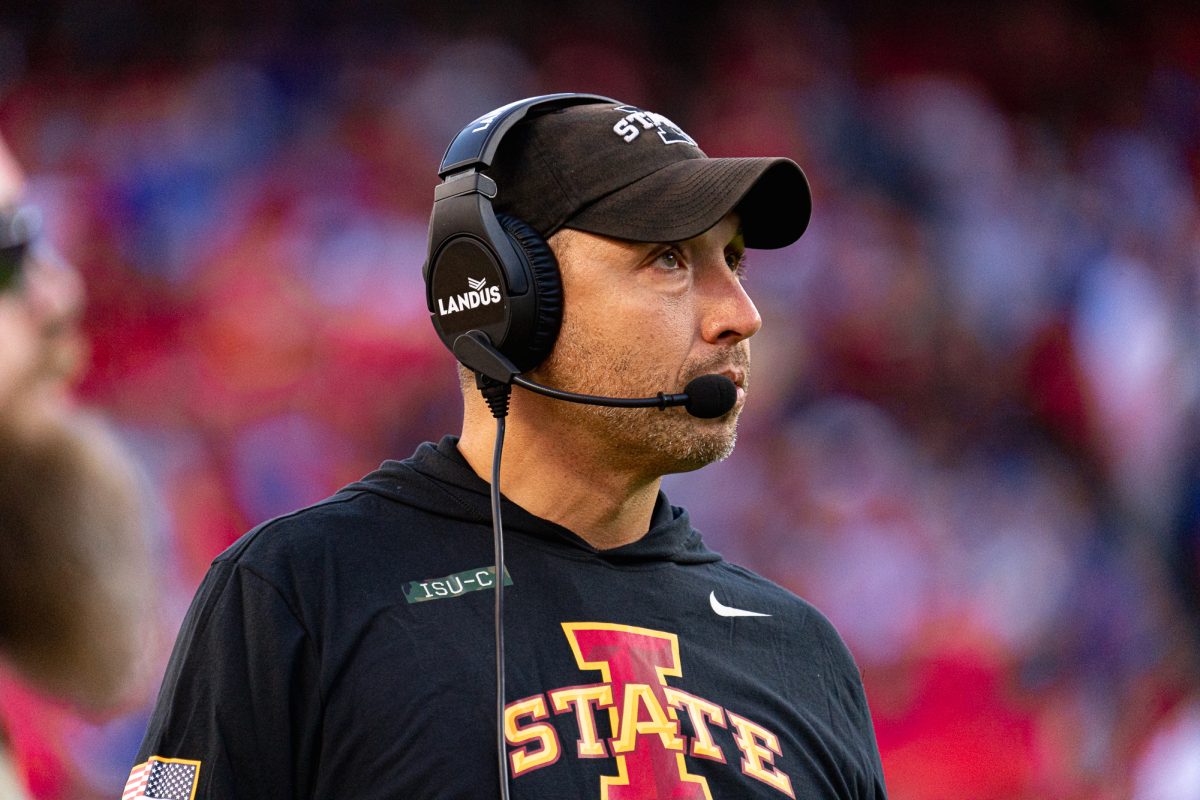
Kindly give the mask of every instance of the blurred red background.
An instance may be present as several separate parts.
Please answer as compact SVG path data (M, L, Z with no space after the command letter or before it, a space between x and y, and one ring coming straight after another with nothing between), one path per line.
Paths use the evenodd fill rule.
M161 605L147 611L160 671L183 610L211 558L256 522L313 501L459 423L456 371L429 326L420 275L437 160L460 125L519 96L568 90L603 93L671 116L711 155L791 155L808 171L816 199L811 229L794 247L750 255L748 286L766 318L738 449L727 462L666 481L673 502L687 506L711 546L810 599L838 625L863 670L891 796L897 800L1200 798L1200 440L1195 423L1200 389L1200 13L1186 4L912 3L888 10L864 3L583 2L202 4L74 1L10 6L0 12L0 129L27 168L53 244L80 268L89 288L86 324L94 348L80 399L103 410L142 467ZM132 762L154 692L110 720L87 719L3 676L0 711L35 797L116 797Z

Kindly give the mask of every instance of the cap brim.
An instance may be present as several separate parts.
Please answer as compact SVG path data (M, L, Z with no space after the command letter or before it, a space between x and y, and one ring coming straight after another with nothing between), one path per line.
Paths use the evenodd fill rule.
M583 209L564 224L568 227L622 239L646 242L679 242L702 234L735 209L740 215L746 247L761 249L781 248L794 242L804 233L811 215L811 195L807 178L796 163L787 158L693 158L675 162L604 197Z

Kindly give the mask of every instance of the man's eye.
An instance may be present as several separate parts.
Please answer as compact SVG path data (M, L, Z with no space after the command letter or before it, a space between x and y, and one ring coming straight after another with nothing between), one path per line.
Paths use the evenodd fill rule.
M744 252L730 250L726 253L725 258L727 266L740 277L744 274L746 257Z
M679 253L673 249L669 249L660 254L657 260L660 265L668 269L677 269L682 265L682 260Z

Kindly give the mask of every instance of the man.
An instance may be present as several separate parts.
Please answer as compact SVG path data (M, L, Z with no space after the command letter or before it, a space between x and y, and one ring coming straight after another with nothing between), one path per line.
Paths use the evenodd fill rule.
M423 446L407 461L390 463L322 503L258 527L215 561L185 622L125 797L280 797L479 798L499 793L493 697L492 596L498 579L506 588L506 704L502 727L513 798L882 798L883 779L865 698L854 662L830 624L807 603L706 549L683 509L672 508L659 490L661 475L698 468L729 453L749 384L749 341L762 322L740 279L745 246L782 246L796 240L807 223L810 198L800 169L785 159L709 159L667 118L615 102L536 108L505 136L488 172L497 187L495 209L529 224L519 239L547 236L561 276L562 326L547 359L525 374L544 385L597 395L638 396L679 389L700 374L721 373L737 386L733 409L714 419L697 419L678 409L609 409L571 405L520 390L512 395L501 482L507 569L494 568L488 482L497 425L465 369L463 434ZM468 272L460 307L507 301ZM438 296L435 314L458 314L460 304ZM499 109L463 131L483 130L498 120ZM459 190L439 189L439 202Z
M139 666L145 667L145 622L151 587L130 462L102 426L71 403L70 388L82 367L85 347L78 323L83 297L79 276L38 241L35 212L23 205L24 174L0 139L0 554L0 660L26 683L86 711L108 710L127 700L138 686ZM4 726L13 731L32 720L10 719L0 727L0 798L24 796L6 756Z

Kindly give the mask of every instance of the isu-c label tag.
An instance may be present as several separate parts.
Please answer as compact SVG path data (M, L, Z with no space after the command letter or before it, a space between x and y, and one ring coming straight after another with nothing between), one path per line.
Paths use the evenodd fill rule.
M409 582L404 588L405 598L409 604L454 597L470 592L489 589L495 585L496 569L493 565L465 571L440 578L433 578ZM514 582L506 568L504 576L504 586L510 586Z

